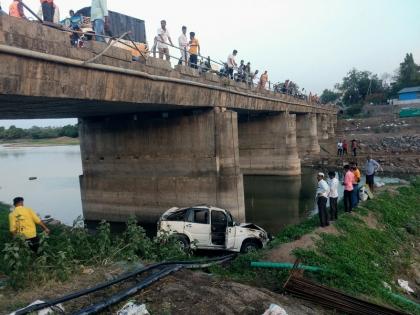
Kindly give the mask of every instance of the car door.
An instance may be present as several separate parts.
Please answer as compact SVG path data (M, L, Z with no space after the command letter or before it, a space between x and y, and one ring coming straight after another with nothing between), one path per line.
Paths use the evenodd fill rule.
M235 247L236 227L234 226L234 222L232 217L230 213L228 212L226 213L227 217L227 221L226 236L226 249L232 249Z
M209 209L205 208L190 208L187 219L184 226L184 232L190 239L193 243L195 241L197 247L206 247L211 245L210 240L211 233L211 229L209 217Z

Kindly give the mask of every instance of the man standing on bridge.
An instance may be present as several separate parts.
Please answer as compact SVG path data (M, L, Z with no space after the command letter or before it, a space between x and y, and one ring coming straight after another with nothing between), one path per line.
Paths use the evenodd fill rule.
M54 18L55 9L54 6L54 1L52 0L40 0L41 4L41 8L42 12L43 20L47 22L53 22Z
M232 54L228 56L227 62L228 74L231 80L232 78L233 80L233 75L234 69L235 67L236 69L237 65L235 58L238 52L236 49L234 49Z
M190 67L196 69L198 69L198 55L200 55L200 45L198 40L195 36L195 34L194 32L190 32L189 51L190 58L189 59Z
M182 34L180 35L178 39L178 43L180 50L181 54L181 58L179 60L178 64L181 65L184 63L187 64L189 58L188 57L188 47L189 41L186 34L187 34L187 28L188 27L184 26L182 28Z
M105 34L105 30L109 28L109 24L107 4L107 0L92 0L91 9L91 19L95 33L98 36L95 36L95 40L101 42L105 42L104 36Z
M166 60L170 62L170 56L169 52L168 41L173 46L174 46L171 39L168 29L166 27L166 21L162 19L161 24L161 28L158 29L157 34L158 32L157 46L159 54L159 59L163 59L164 54L166 56Z
M40 219L35 213L32 209L24 207L24 199L21 197L17 197L13 199L13 204L15 208L9 215L9 230L14 236L19 235L23 236L31 249L35 252L39 251L38 250L39 244L39 239L36 232L36 225L40 225L47 235L50 232L48 228Z

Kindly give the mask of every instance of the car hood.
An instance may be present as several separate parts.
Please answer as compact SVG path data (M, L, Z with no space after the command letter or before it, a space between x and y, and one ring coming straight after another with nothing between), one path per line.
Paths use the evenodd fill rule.
M242 223L238 226L245 228L251 229L258 230L265 232L267 232L264 229L255 224L251 223Z

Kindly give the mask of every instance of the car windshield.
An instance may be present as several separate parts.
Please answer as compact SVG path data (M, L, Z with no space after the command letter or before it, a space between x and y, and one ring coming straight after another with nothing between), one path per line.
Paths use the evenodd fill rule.
M168 214L165 219L169 221L185 221L185 216L188 209L182 209L175 212Z

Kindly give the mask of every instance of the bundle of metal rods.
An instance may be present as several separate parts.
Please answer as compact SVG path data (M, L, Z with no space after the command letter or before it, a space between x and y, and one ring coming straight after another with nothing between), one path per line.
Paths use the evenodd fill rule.
M332 309L352 315L409 315L403 312L379 305L360 299L351 296L334 289L324 286L303 278L302 274L298 270L294 269L284 286L285 291L290 293L295 296L322 306L326 308Z

